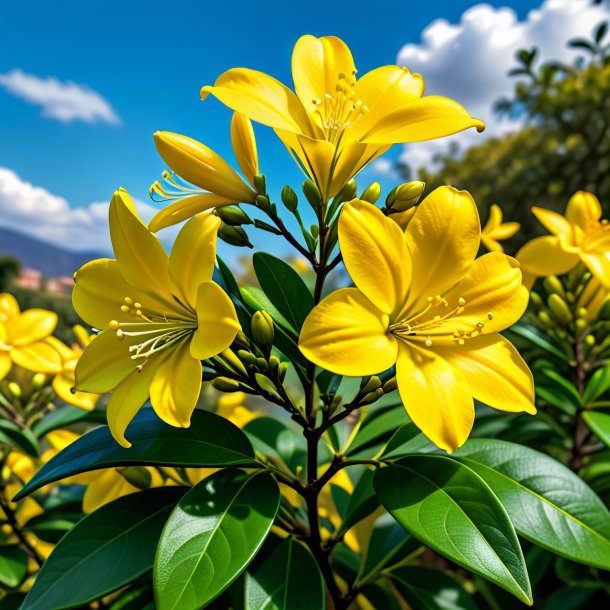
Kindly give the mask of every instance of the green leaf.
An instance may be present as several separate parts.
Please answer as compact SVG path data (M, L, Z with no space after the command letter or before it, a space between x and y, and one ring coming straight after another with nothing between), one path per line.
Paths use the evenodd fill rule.
M244 610L325 610L325 588L323 579L314 557L305 545L290 537L281 543L253 574L246 574Z
M415 453L427 452L436 450L436 448L421 432L414 423L410 422L400 427L389 440L382 454L381 459L387 460L394 459Z
M583 414L583 419L588 426L604 444L610 447L610 413L599 411L585 411Z
M476 604L460 584L460 583L450 576L438 570L416 566L407 566L392 571L388 575L412 610L477 610Z
M555 460L541 453L514 443L489 439L472 439L454 454L455 458L467 465L486 481L505 507L516 529L521 535L542 547L564 557L604 569L610 569L610 513L598 497L578 476Z
M254 451L246 436L234 424L219 416L203 410L194 410L190 427L186 429L173 427L162 422L150 408L144 408L129 426L127 436L134 445L130 448L121 447L112 437L108 427L100 427L89 432L78 439L45 464L15 498L20 499L47 484L82 472L109 467L133 465L153 465L195 467L243 466L254 467L259 465L254 460Z
M561 389L566 398L573 406L578 407L581 405L581 398L575 386L563 376L554 370L545 368L540 371L543 376Z
M448 457L437 455L414 455L399 460L377 470L374 481L376 491L383 505L406 530L434 550L467 569L501 586L526 603L532 604L532 595L524 559L514 528L502 505L483 479L466 466Z
M164 525L174 506L187 490L183 487L162 487L148 490L122 497L100 508L84 518L59 542L41 569L34 584L25 601L22 610L41 610L70 608L90 602L133 581L152 568L158 540Z
M33 457L39 457L39 448L37 439L28 428L21 428L12 422L4 419L0 419L0 444L5 444L12 448L17 448Z
M604 21L598 25L595 31L594 36L595 42L599 45L605 37L608 30L608 22Z
M83 517L81 506L81 502L76 503L65 503L49 508L45 507L45 512L32 518L24 525L24 530L31 532L43 541L55 544Z
M25 578L27 573L28 557L26 553L21 549L19 545L9 545L0 547L0 583L8 588L16 588Z
M362 520L366 518L378 508L380 503L375 493L373 485L373 479L374 471L371 469L366 469L356 484L350 497L340 529L340 533L345 532Z
M564 362L568 361L566 354L554 344L549 341L547 337L538 330L528 325L518 324L511 327L507 334L513 334L525 339L534 345Z
M610 364L596 370L591 377L585 389L582 400L584 405L586 405L594 401L610 389Z
M389 440L399 426L408 422L405 410L402 404L373 408L366 416L354 439L348 449L346 455L350 457L365 454L368 449L371 455L375 454L380 445Z
M313 298L309 290L297 272L288 264L282 260L264 252L257 252L253 257L253 265L258 280L264 292L295 330L299 332L305 319L313 307Z
M7 595L3 597L0 601L0 610L20 610L20 609L25 598L25 594L20 592L16 592Z
M278 485L269 473L248 474L236 469L226 469L210 476L191 489L178 504L168 521L160 540L154 565L155 596L158 610L194 610L205 606L231 584L248 565L268 535L279 507L280 495Z
M107 421L105 411L99 409L88 411L69 405L65 405L58 409L53 411L32 427L33 432L39 439L52 431L70 426L79 423L92 423L103 424Z

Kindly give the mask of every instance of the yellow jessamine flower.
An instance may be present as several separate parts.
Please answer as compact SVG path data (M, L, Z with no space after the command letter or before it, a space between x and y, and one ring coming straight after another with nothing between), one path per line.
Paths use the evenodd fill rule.
M483 131L485 123L470 116L460 104L448 98L436 96L423 97L424 83L422 77L398 66L384 66L373 70L359 79L351 53L346 44L338 38L330 36L319 38L306 34L295 43L292 59L292 73L296 94L274 78L262 72L243 68L230 69L219 77L213 86L202 87L202 99L211 93L228 107L245 115L255 121L273 128L310 178L316 182L325 200L337 194L346 183L364 167L389 149L392 144L430 140L450 135L471 127Z
M245 406L246 394L242 392L233 392L235 393L222 394L219 398L217 405L216 413L221 416L230 421L241 429L252 420L263 415L261 412L251 410Z
M214 207L244 203L254 203L257 192L247 185L227 162L210 148L199 142L186 136L169 132L155 132L154 137L156 146L160 155L170 168L181 178L197 188L180 184L168 171L163 174L164 185L156 181L151 188L151 197L157 195L163 201L173 201L168 206L156 214L149 224L150 229L155 232L163 228L179 223L196 214ZM231 126L231 135L234 152L242 173L254 188L254 178L258 173L258 159L256 143L251 122L248 118L238 113L234 113Z
M115 193L110 205L110 232L116 259L99 259L86 264L75 274L74 307L83 320L102 331L85 349L76 367L76 389L99 394L114 390L107 407L107 416L111 432L121 445L130 446L124 435L129 423L149 396L154 409L161 419L172 426L187 427L201 390L202 368L201 361L216 355L229 347L240 328L234 307L228 296L212 279L215 259L216 241L220 220L212 214L194 216L181 230L168 257L158 239L139 218L127 192L122 189Z
M610 227L607 220L601 219L602 209L598 199L591 193L580 191L571 197L566 207L565 216L543 208L533 207L532 211L540 222L552 235L534 238L524 245L516 255L525 276L529 276L529 283L533 283L536 276L560 275L568 272L582 261L593 275L604 285L610 289Z
M355 200L345 206L339 219L339 242L346 268L357 287L336 290L311 311L302 328L299 344L304 355L314 363L338 374L352 376L379 374L395 365L399 392L409 416L429 439L443 449L451 451L463 444L469 435L474 419L473 397L489 406L506 411L535 413L532 375L518 352L499 332L518 320L526 309L528 293L521 283L521 273L515 260L501 253L489 253L475 260L480 243L480 223L475 203L469 193L441 186L430 194L418 207L405 232L372 204Z
M12 367L13 363L28 370L45 374L55 374L61 370L61 361L58 353L46 340L54 331L58 321L57 314L51 311L40 309L31 309L21 312L17 301L10 293L1 293L0 298L0 379L4 378Z
M516 234L520 228L520 224L516 222L503 223L503 214L501 208L496 204L492 204L490 208L487 222L483 228L481 234L481 240L485 248L491 252L504 252L503 246L498 242L508 239Z

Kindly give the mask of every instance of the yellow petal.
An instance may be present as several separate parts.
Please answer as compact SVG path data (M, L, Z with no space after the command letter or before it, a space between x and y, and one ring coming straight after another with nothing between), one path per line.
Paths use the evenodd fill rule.
M593 253L581 253L580 258L591 272L605 287L610 288L610 252Z
M94 481L88 485L83 498L83 513L88 514L100 507L120 497L136 491L136 488L128 483L114 468L104 470L102 474Z
M341 375L356 376L378 374L388 369L396 362L397 352L396 339L387 333L388 323L388 316L382 312L357 288L344 288L333 292L311 311L303 325L299 340L299 347L304 355L311 361L328 370Z
M205 145L189 137L170 132L155 132L154 137L157 150L168 166L182 178L192 184L206 190L237 202L250 202L254 200L255 194L223 158Z
M356 285L373 304L384 313L389 314L401 307L406 299L411 278L411 269L410 258L403 232L397 224L388 218L375 206L367 202L354 200L343 207L339 222L339 243L347 271Z
M158 368L163 362L165 354L161 353L158 357L150 359L143 367L141 371L133 371L116 387L111 396L107 406L107 417L108 425L112 435L118 443L124 447L130 447L131 443L125 438L125 432L129 424L142 406L148 400L150 393L150 387Z
M324 113L325 94L336 95L336 88L343 84L349 88L351 83L355 81L356 70L350 50L344 42L338 38L331 36L317 38L310 35L303 35L295 45L292 57L292 74L296 92L301 102L314 122L323 128L323 117L320 112Z
M330 197L337 195L349 180L354 177L366 166L371 163L386 152L391 145L366 144L358 142L354 142L345 146L341 146L336 157L329 192Z
M503 214L500 207L496 204L491 204L489 211L489 216L486 224L482 232L491 231L495 229L502 224Z
M171 278L185 301L194 309L197 301L197 291L202 283L210 281L213 275L216 253L216 243L217 235L221 222L220 218L211 214L202 214L192 218L180 230L172 248L169 259L169 270Z
M64 365L68 362L73 360L77 358L79 354L60 340L54 336L50 336L44 340L55 349L59 354Z
M509 223L504 223L495 228L491 231L488 232L488 236L496 240L503 240L508 239L514 235L518 232L520 228L520 224L516 222L507 222Z
M131 359L129 352L130 343L138 340L126 336L122 341L118 339L115 331L108 329L98 334L85 349L75 368L76 389L97 394L102 394L112 390L118 385L131 373L136 370L137 363Z
M254 177L259 173L257 147L251 120L236 111L233 115L231 126L231 136L233 149L237 160L243 174L252 186L254 186Z
M534 402L534 383L532 375L527 365L512 344L499 334L494 334L476 337L466 341L464 345L440 346L434 350L461 372L466 380L475 399L489 406L502 411L536 413Z
M504 252L504 248L499 242L494 239L490 238L489 234L481 233L481 242L486 250L489 252Z
M543 226L554 235L565 239L567 243L571 243L573 235L572 225L570 223L565 217L553 211L534 206L532 208L532 212Z
M12 368L12 360L7 352L0 351L0 380L4 379L4 378Z
M513 258L498 252L486 254L476 259L463 280L444 296L448 302L447 310L450 311L458 306L460 297L465 301L462 312L442 325L437 332L451 333L455 330L465 332L478 331L477 324L483 324L479 332L485 334L504 330L519 320L525 311L530 293L522 286L522 276L519 263ZM434 335L433 329L429 334Z
M212 94L225 105L255 121L273 128L314 135L308 116L299 99L291 90L281 83L267 74L254 70L242 68L237 68L226 71L218 78L213 86L204 86L201 91L201 98L205 99L208 94Z
M202 381L202 366L200 360L193 358L190 354L188 340L173 349L165 359L158 367L150 387L151 404L159 417L168 424L177 427L188 427L200 393Z
M485 124L480 120L469 116L465 108L453 100L438 96L427 96L412 102L393 112L372 126L370 130L359 139L364 142L383 144L402 143L424 141L443 137L454 134L474 126L479 131L484 131Z
M437 187L418 207L406 230L405 235L413 266L410 301L415 312L419 311L429 296L442 295L458 282L463 279L474 260L478 250L480 241L480 225L476 203L467 191L459 191L450 186Z
M30 371L46 374L56 374L62 371L63 365L62 360L60 355L54 347L45 340L33 343L11 350L10 354L14 363Z
M589 192L579 191L572 196L567 204L565 217L570 224L579 226L584 231L589 226L598 222L602 215L602 209L599 201L596 196Z
M154 232L158 232L160 230L179 223L195 215L210 209L227 205L232 205L236 203L234 200L211 193L203 193L205 194L196 195L175 201L161 210L153 217L149 223L149 229Z
M562 248L558 237L552 236L543 236L532 239L528 242L517 252L516 257L520 264L523 272L532 275L537 276L560 275L566 273L575 267L578 263L580 259L578 254L566 251Z
M468 384L460 371L434 352L400 342L396 373L400 396L408 415L419 429L437 446L449 452L454 451L466 441L471 431L474 420L474 404Z
M58 315L54 312L42 309L30 309L25 311L19 316L11 321L8 327L9 335L9 340L15 347L24 346L34 342L42 340L50 336L56 328L58 320Z
M6 322L11 320L19 316L20 312L19 304L13 295L9 293L2 293L0 296L0 322Z
M52 382L53 389L59 398L66 403L80 408L89 411L94 408L99 396L95 394L78 391L73 392L75 381L73 377L69 377L60 374L55 376Z
M54 430L44 437L55 451L61 451L74 442L80 437L80 435L69 430Z
M231 300L221 287L211 281L200 285L197 296L197 304L196 308L198 319L198 327L191 340L190 351L193 358L204 360L218 354L228 348L241 328L237 318L235 308Z

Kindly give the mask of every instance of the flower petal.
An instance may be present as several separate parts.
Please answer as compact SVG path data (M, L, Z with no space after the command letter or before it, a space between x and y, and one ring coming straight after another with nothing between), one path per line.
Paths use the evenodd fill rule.
M128 483L126 479L117 472L115 468L103 470L94 481L88 484L83 497L82 507L85 514L89 514L98 508L120 497L136 491L136 488Z
M216 244L217 234L221 224L220 218L210 213L195 216L184 225L178 234L171 251L169 259L169 270L171 278L178 290L177 294L181 294L185 301L194 309L197 302L197 292L201 284L210 281L213 275L216 253Z
M7 322L18 317L20 313L19 305L15 297L9 293L2 293L0 296L0 322Z
M46 374L56 374L61 372L63 364L60 354L57 351L48 341L43 340L16 348L11 350L10 355L14 363L30 371Z
M474 260L480 244L480 224L476 204L468 192L460 191L448 186L438 188L428 195L418 207L406 230L405 235L413 266L410 301L414 312L419 311L429 296L442 295L458 282L463 279Z
M405 105L374 124L369 131L359 139L364 142L383 144L387 144L426 141L451 135L472 127L476 128L480 132L484 130L485 125L481 120L471 117L465 108L453 100L439 96L426 96Z
M0 380L4 379L4 378L12 368L12 360L8 352L0 351Z
M19 316L11 321L7 327L9 338L9 342L16 347L23 346L42 340L50 336L57 326L58 318L56 313L48 310L40 309L30 309L25 311Z
M610 288L610 252L591 253L581 253L580 258L591 272L602 284L608 288Z
M475 399L493 408L509 412L526 412L532 414L536 413L534 402L534 381L529 368L513 345L501 335L495 334L476 337L466 341L464 345L440 346L434 350L461 372L466 380Z
M589 192L579 191L573 195L567 203L565 217L570 224L578 226L584 231L592 224L597 224L602 215L602 209L599 201L596 196Z
M556 236L564 238L567 243L572 243L573 231L572 226L568 220L563 216L551 210L534 206L531 210L540 223L551 233Z
M469 386L462 373L442 357L430 350L422 349L410 343L400 342L396 372L399 393L408 415L419 429L437 446L449 452L454 451L466 441L471 431L474 420L474 405Z
M299 347L304 355L312 362L330 371L341 375L356 376L369 375L381 373L395 364L397 355L397 343L395 338L387 333L388 316L381 311L357 288L344 288L333 292L312 310L304 322L299 339Z
M354 200L344 206L339 219L339 243L346 269L356 285L372 303L384 313L389 314L402 306L408 293L411 276L411 262L404 235L398 224L388 218L376 207L368 202Z
M508 222L500 225L492 230L488 232L488 236L496 240L503 240L508 239L514 235L518 232L520 228L520 224L517 222Z
M528 242L517 252L516 257L520 264L523 273L537 276L560 275L566 273L575 267L578 263L580 259L577 253L567 252L561 247L559 238L555 236L543 236L532 239Z
M155 214L149 223L149 229L154 232L158 232L160 230L179 223L195 215L210 209L227 205L234 205L236 202L232 199L220 196L213 193L205 193L178 200L170 204Z
M99 396L95 394L79 391L72 392L75 382L74 378L59 374L54 377L52 383L53 389L60 399L66 403L83 409L89 412L94 408Z
M100 394L110 391L116 387L131 373L136 370L137 363L130 358L129 347L130 343L138 340L125 336L123 340L118 339L115 331L108 329L97 335L85 349L76 366L75 371L76 388L80 390Z
M239 113L235 112L232 119L231 126L231 137L234 153L243 174L254 188L254 178L259 172L257 147L251 120Z
M198 327L192 337L190 345L190 352L193 358L204 360L218 354L228 348L234 340L236 335L241 329L233 303L223 289L214 282L210 281L200 285L197 295L196 308L198 319Z
M289 89L277 80L262 72L244 68L235 68L227 71L218 78L213 86L204 86L201 91L201 98L205 99L208 94L212 94L225 105L255 121L273 128L314 135L308 116L298 97Z
M197 404L202 384L202 366L200 360L192 357L189 348L189 342L185 341L173 349L165 359L158 367L150 387L151 404L159 417L168 424L177 427L189 427L191 416Z

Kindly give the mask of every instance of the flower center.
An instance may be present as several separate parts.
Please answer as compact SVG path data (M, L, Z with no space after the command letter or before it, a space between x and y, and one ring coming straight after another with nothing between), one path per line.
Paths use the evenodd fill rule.
M142 304L129 297L125 297L124 302L120 307L122 313L132 315L138 321L122 322L113 319L109 325L110 329L115 331L118 339L123 341L127 336L135 342L129 347L130 358L138 363L137 370L141 371L143 366L152 356L170 348L193 333L199 327L195 312L190 312L189 318L181 318L165 314L161 314L144 308Z
M463 297L459 297L456 306L450 310L448 301L439 295L428 297L426 307L418 313L406 319L400 320L390 324L388 331L400 340L423 342L427 348L433 346L433 337L441 337L445 340L449 335L456 344L463 345L466 339L480 335L486 323L480 320L471 327L461 328L456 328L457 318L462 315L466 307L466 301ZM486 321L492 321L493 313L489 311L486 315Z
M323 99L312 99L311 103L314 107L313 113L319 117L327 139L330 143L335 143L340 137L341 133L369 110L362 100L355 99L356 71L349 75L338 73L334 91L326 92Z

